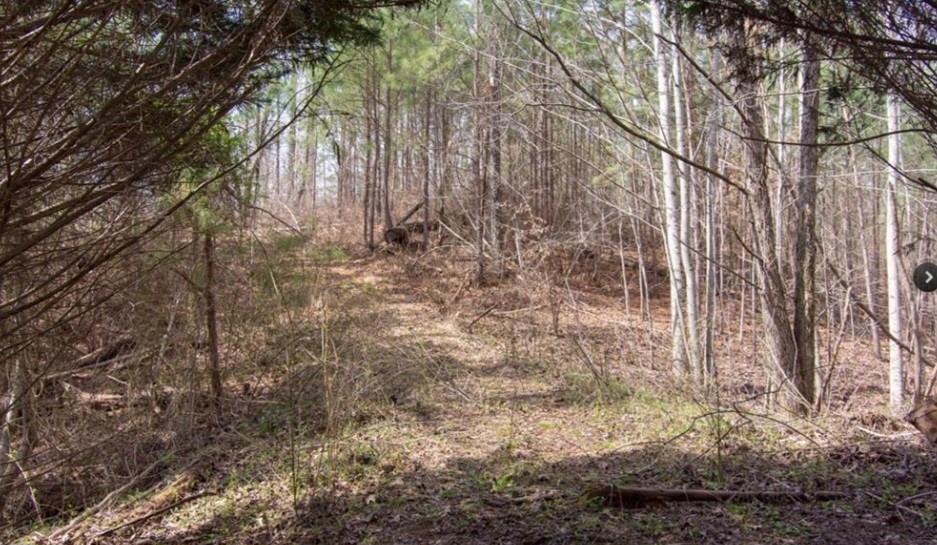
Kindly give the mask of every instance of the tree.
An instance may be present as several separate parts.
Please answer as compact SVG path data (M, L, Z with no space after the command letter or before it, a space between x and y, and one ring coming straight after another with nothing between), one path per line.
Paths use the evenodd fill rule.
M889 93L886 97L886 109L887 127L890 133L888 140L888 158L889 168L885 191L885 253L887 277L888 307L888 330L892 338L889 342L889 403L892 413L896 415L904 408L904 376L903 355L895 339L902 339L902 317L899 268L900 246L896 195L898 188L899 171L901 167L900 152L900 137L897 133L899 126L900 107L894 95Z
M686 277L683 270L683 258L681 254L681 248L686 241L681 239L681 221L678 206L677 185L675 179L671 154L661 150L662 172L662 190L664 198L664 225L670 284L672 347L672 363L674 371L678 376L688 373L690 364L687 358L687 332L684 317L686 310L682 302L686 300ZM669 146L671 142L671 109L670 100L671 92L668 71L670 62L666 46L663 41L662 17L660 5L655 0L651 5L651 17L657 73L658 119L661 142Z
M817 182L819 163L818 141L820 64L815 48L808 40L802 47L803 52L801 85L799 169L797 184L797 203L794 275L793 335L796 346L796 357L787 373L791 376L796 390L803 399L806 408L811 408L816 400L816 371L815 367L816 347L816 264L817 258L816 225Z
M79 321L101 319L94 312L163 262L120 271L115 263L166 232L179 212L209 189L217 189L257 151L243 148L234 156L210 157L208 141L237 113L262 97L264 88L302 61L330 71L341 47L374 43L379 35L374 9L384 6L415 4L414 0L303 2L281 0L132 3L114 0L91 0L83 2L6 2L0 10L0 68L8 76L1 86L0 147L5 161L0 180L0 368L0 400L0 498L6 501L14 479L25 482L30 440L37 431L26 410L31 392L48 374L73 364L74 345L63 351L61 337ZM211 274L203 290L209 306L207 320L212 347L213 389L221 398L221 371ZM216 241L209 232L201 248L207 270L214 269ZM251 209L255 189L231 190L244 209ZM6 471L12 466L20 477Z

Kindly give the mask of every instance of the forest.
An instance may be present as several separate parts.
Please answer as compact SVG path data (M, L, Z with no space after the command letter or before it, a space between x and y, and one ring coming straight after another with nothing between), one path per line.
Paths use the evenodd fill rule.
M0 544L643 544L932 544L937 526L937 164L937 3L921 0L0 0Z

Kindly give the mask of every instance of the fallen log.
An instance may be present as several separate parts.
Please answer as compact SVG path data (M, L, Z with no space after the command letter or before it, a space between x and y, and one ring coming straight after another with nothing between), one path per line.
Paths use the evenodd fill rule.
M111 360L135 348L137 342L131 337L128 336L119 338L114 342L79 358L70 366L74 369L91 366Z
M670 502L750 502L757 501L765 503L800 503L844 499L848 497L845 493L829 491L805 492L714 490L692 489L674 489L631 487L621 487L613 485L598 485L587 490L583 495L584 499L600 502L603 506L624 509L630 509L664 505Z
M131 520L97 533L95 537L99 538L107 536L129 527L133 526L151 519L172 510L185 504L204 497L217 495L216 492L206 490L189 495L171 504L135 518Z
M66 525L55 530L43 538L42 542L55 542L60 540L64 542L71 542L80 536L71 534L73 531L78 530L78 534L82 533L81 529L89 518L102 510L107 508L118 498L135 485L144 477L156 468L164 464L164 460L161 458L155 461L142 471L134 476L125 484L109 493L99 502L93 506L84 510L82 513L75 517Z
M64 390L75 402L86 405L93 409L111 411L124 407L126 403L126 399L124 395L104 392L86 392L64 381L62 383Z
M129 352L136 344L124 345L126 352L111 353L108 358L95 357L89 364L87 357L101 351L87 355L68 365L66 370L46 375L41 380L47 383L70 377L86 378L101 368L111 368L112 371L140 363L146 358L153 354L153 350L138 352Z

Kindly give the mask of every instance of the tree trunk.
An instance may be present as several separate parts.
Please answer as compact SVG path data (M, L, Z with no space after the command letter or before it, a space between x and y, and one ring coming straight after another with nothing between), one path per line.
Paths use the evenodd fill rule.
M896 196L900 164L900 135L891 133L888 137L888 159L890 166L885 190L886 228L885 244L888 300L888 325L890 335L896 339L902 339L902 313L900 296L899 259L900 243L899 238ZM901 348L894 340L889 340L889 404L892 414L897 416L901 413L904 403L904 372ZM899 130L900 106L895 95L887 94L887 130L891 132Z
M317 204L317 186L318 180L317 176L318 154L318 131L315 122L314 116L310 122L310 129L312 133L312 138L310 163L310 179L311 201L311 207L314 212Z
M488 201L487 206L489 217L489 225L488 232L491 250L497 265L497 261L501 255L500 208L502 165L501 105L501 81L502 63L500 59L494 59L489 76L489 84L491 108L493 116L489 132L490 152L492 160L492 175L488 184Z
M392 93L390 81L386 86L385 101L384 152L383 193L383 210L385 231L393 226L393 222L390 207L390 176L392 161ZM388 42L387 47L387 70L389 74L392 69L392 42Z
M363 237L363 243L369 250L373 250L370 234L373 228L369 225L372 194L372 176L374 157L374 143L372 129L372 107L370 79L370 69L365 74L364 97L365 121L365 144L366 148L364 182L364 190L362 207Z
M796 345L796 358L787 373L793 380L795 389L806 404L804 408L809 411L816 401L815 366L816 348L815 344L816 298L815 276L816 262L816 218L817 176L819 161L819 149L816 145L818 132L820 63L815 47L808 41L804 46L803 71L801 97L801 128L799 154L799 174L797 190L797 233L793 268L795 272L794 301L794 337Z
M768 150L763 131L764 123L763 108L757 92L758 74L753 72L757 67L743 67L739 72L738 94L740 102L740 112L744 118L743 127L748 165L746 171L747 184L749 189L748 204L752 208L749 218L751 229L755 236L756 268L761 286L761 313L764 330L763 339L767 350L765 365L769 377L776 376L780 385L786 384L789 378L784 372L793 364L796 348L793 339L784 284L776 252L774 217L766 158ZM756 44L749 38L745 47L757 48ZM754 312L755 304L753 292L752 308Z
M423 134L424 150L424 178L422 188L424 206L423 209L423 249L428 250L430 241L429 229L430 217L430 180L431 176L430 167L430 139L431 103L432 97L431 88L427 87L425 91L424 120Z
M223 396L217 315L215 293L215 266L214 235L209 232L204 235L205 285L204 292L209 355L209 368L211 387L216 411L220 417L221 402Z
M684 283L685 279L681 265L679 212L677 208L677 189L673 169L673 160L669 153L661 151L664 203L664 238L669 270L672 347L672 369L677 376L686 376L688 362L687 362L681 303L685 289ZM667 48L662 41L661 10L658 0L653 0L651 4L651 15L657 73L658 116L660 139L665 146L670 144L670 92L667 74L668 70Z
M687 366L696 384L702 384L702 367L699 356L698 305L698 296L695 266L690 251L691 244L695 241L695 225L692 225L692 214L690 194L690 173L684 162L678 162L679 186L679 231L680 241L679 252L684 279L685 294L683 328L686 333L685 339ZM675 44L672 53L672 79L676 150L682 156L686 156L686 122L684 118L683 102L682 77L679 52ZM672 34L673 42L677 44L678 36L675 22Z
M873 290L873 264L870 254L866 236L865 212L862 198L856 201L859 226L859 245L862 252L864 281L867 307L874 313L876 308L876 300ZM869 325L876 356L879 360L883 359L878 326L873 318L869 317ZM850 162L852 168L854 191L860 191L861 184L855 148L850 145Z
M290 80L291 95L290 100L290 125L287 144L288 152L287 176L288 180L288 196L291 200L295 195L297 152L297 133L298 125L295 121L298 115L299 89L303 85L296 74ZM289 202L287 198L282 202Z
M706 261L705 283L706 289L706 307L703 366L705 379L715 378L716 370L714 352L715 297L716 283L716 242L715 221L716 181L712 175L708 175L706 179L705 243ZM712 170L717 170L718 131L722 122L722 97L718 89L713 88L710 97L710 109L705 133L707 139L705 164ZM711 55L711 73L718 78L721 70L721 56L717 49L713 49Z
M781 171L778 176L775 200L776 201L775 230L776 251L779 261L779 267L784 271L784 248L785 198L786 146L781 142L777 147L777 160ZM786 97L787 89L786 80L787 70L782 66L778 72L778 101L777 124L777 141L782 142L786 141L787 135L787 104ZM782 38L778 47L780 54L784 56L785 42Z
M481 57L480 42L475 47L474 63L473 96L475 104L474 113L472 170L478 192L477 205L476 244L477 260L476 281L479 285L483 283L485 268L484 249L485 227L485 205L486 189L485 178L483 174L483 134L482 123L483 115L482 111L481 74ZM476 41L481 41L481 0L475 0L474 37Z

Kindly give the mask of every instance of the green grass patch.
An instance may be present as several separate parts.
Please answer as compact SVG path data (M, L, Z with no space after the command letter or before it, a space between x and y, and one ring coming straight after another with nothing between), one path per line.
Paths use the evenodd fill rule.
M331 244L326 244L312 248L309 255L313 263L321 265L339 263L345 261L348 257L346 252L342 247Z
M279 234L274 237L272 245L275 251L280 254L287 254L295 252L309 242L309 236L304 234L296 233L290 233L286 234Z

